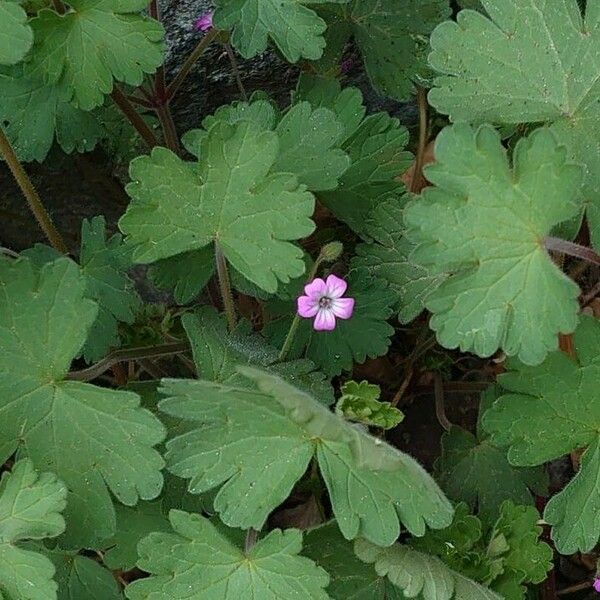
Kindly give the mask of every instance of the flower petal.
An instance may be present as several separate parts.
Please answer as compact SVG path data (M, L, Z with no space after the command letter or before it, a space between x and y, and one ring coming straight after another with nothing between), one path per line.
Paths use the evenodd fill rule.
M347 288L347 282L340 278L332 274L327 277L326 284L326 291L325 295L330 298L333 299L341 298L344 294Z
M318 299L325 295L326 288L326 284L324 280L320 278L315 278L313 281L305 286L304 291L307 296Z
M352 315L354 307L355 301L353 298L338 298L332 301L331 309L336 317L343 319L349 319Z
M320 308L317 313L316 317L313 324L314 330L319 331L330 331L335 329L336 322L335 317L333 311L329 308Z
M300 296L297 300L297 311L300 316L306 318L310 318L314 317L317 313L319 309L318 299L313 298L308 296Z

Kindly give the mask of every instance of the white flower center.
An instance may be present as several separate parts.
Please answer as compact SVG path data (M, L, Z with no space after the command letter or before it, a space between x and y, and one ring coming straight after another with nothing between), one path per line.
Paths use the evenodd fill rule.
M332 299L326 296L322 296L319 300L319 308L323 309L327 309L331 308L332 303Z

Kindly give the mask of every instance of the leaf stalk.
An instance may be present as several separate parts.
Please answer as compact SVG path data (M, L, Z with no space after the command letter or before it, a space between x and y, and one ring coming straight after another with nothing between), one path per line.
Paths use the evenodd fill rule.
M0 126L0 154L4 159L23 194L27 201L29 207L46 237L54 249L63 254L68 254L68 249L63 238L55 226L49 214L45 208L40 197L31 180L24 169L1 125Z

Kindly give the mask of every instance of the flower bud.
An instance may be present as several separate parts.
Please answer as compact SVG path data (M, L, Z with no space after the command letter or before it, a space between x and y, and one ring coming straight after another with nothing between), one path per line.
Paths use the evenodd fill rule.
M341 256L343 249L343 243L335 241L325 245L321 251L321 259L325 262L332 262L336 260Z

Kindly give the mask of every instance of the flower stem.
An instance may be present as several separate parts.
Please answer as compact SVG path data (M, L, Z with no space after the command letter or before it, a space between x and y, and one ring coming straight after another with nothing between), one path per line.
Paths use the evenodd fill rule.
M285 340L278 357L278 362L283 362L287 357L292 347L292 345L300 323L300 315L296 312ZM312 268L309 272L306 281L309 282L314 278L319 268L325 257L323 248L321 251Z
M12 146L0 124L0 154L4 159L22 192L26 199L30 209L42 230L52 246L59 252L63 254L68 254L68 249L61 235L56 228L49 214L42 203L41 199L34 186L17 157Z
M224 46L229 59L236 82L239 91L243 101L248 101L248 96L242 81L237 60L234 51L229 43L225 43Z
M154 133L134 107L127 97L118 86L115 85L112 92L111 96L116 105L118 106L131 123L138 133L150 148L160 145Z
M175 96L181 85L191 71L193 67L209 45L218 37L219 30L213 29L207 33L206 33L188 57L172 82L168 86L166 92L167 98L170 100Z
M546 237L544 240L544 245L547 250L554 251L569 255L586 261L596 265L600 265L600 255L590 248L558 238L552 237Z
M229 330L232 332L236 325L236 314L226 260L218 243L215 243L215 256L216 266L220 290Z

